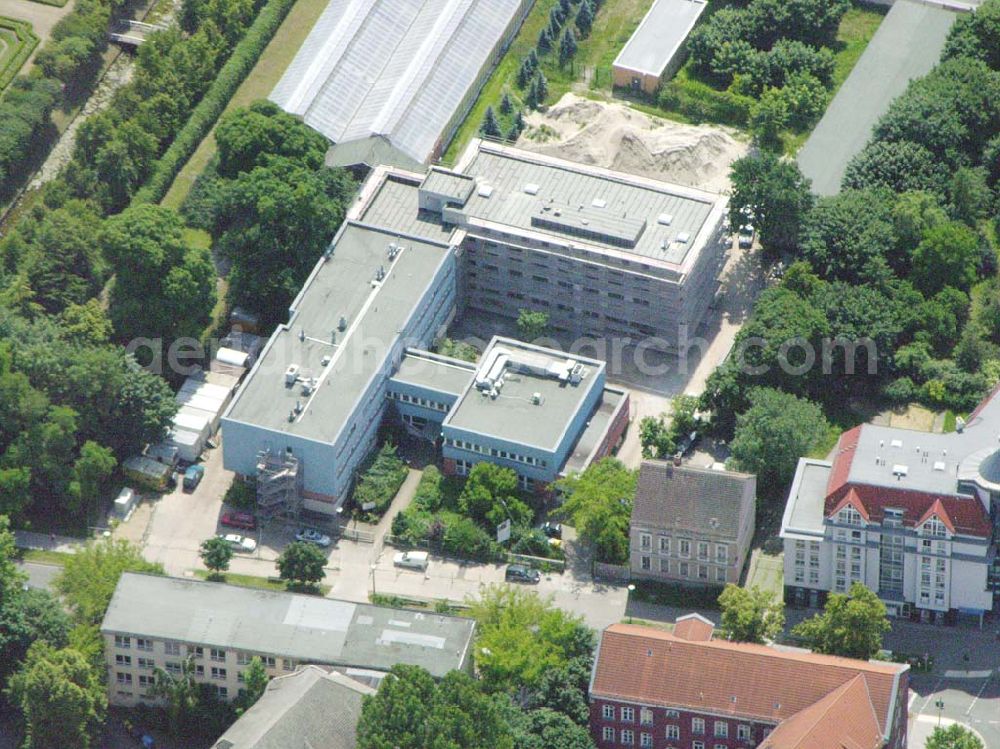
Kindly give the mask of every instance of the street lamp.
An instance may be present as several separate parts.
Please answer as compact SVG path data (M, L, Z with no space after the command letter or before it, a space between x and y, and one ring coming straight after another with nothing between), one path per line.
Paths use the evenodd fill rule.
M628 594L626 605L627 611L629 606L632 593L636 590L636 585L633 583L631 583L627 586ZM631 624L633 623L631 613L628 618L628 623Z
M372 582L372 595L373 599L377 594L376 589L376 582L375 573L377 569L377 564L373 562L370 566Z
M945 705L943 699L938 699L934 703L939 712L939 716L938 725L940 728L942 719L942 713Z

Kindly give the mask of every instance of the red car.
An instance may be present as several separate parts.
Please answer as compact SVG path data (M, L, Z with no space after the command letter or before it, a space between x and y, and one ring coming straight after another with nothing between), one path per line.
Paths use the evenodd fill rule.
M255 518L252 514L241 512L230 512L222 515L220 523L224 526L250 530L256 529L256 522Z

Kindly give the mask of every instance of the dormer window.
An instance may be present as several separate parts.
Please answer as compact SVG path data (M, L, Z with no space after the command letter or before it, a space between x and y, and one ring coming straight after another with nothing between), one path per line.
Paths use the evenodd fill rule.
M852 506L846 506L838 514L838 519L840 523L851 525L862 525L862 518L859 512Z
M927 520L920 529L922 535L936 536L943 537L947 535L947 528L935 514Z

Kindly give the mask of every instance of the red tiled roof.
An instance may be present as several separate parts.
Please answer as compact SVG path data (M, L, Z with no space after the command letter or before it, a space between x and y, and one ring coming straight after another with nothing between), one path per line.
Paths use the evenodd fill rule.
M877 749L883 745L882 735L869 693L866 676L859 674L812 705L781 722L762 743L760 749Z
M838 441L827 487L828 494L832 493L841 487L847 482L863 424L842 433Z
M871 523L882 524L886 508L897 508L903 510L903 525L907 527L917 527L933 514L937 514L943 523L954 533L988 538L992 532L991 522L981 502L976 498L951 495L941 495L909 489L900 489L862 484L845 484L827 496L824 508L825 516L829 517L837 512L846 502L864 507L863 513Z
M674 636L689 641L707 641L711 640L714 630L714 624L709 620L696 613L680 617L676 621L673 630Z
M781 722L811 706L859 674L864 674L881 731L890 717L895 681L909 667L899 664L877 663L721 640L691 642L662 631L636 625L615 624L603 632L591 687L592 697L626 701L654 706L703 711L755 720Z

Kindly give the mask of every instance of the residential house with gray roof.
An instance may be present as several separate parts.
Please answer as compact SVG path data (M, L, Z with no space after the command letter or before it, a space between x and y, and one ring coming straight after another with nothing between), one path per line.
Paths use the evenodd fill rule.
M632 578L703 585L720 585L739 582L754 531L756 503L756 476L749 474L648 459L642 463L630 523L630 569Z
M213 744L212 749L354 749L356 745L356 728L361 715L362 696L375 694L375 690L342 674L313 665L307 665L291 673L273 679L257 702L249 709Z

